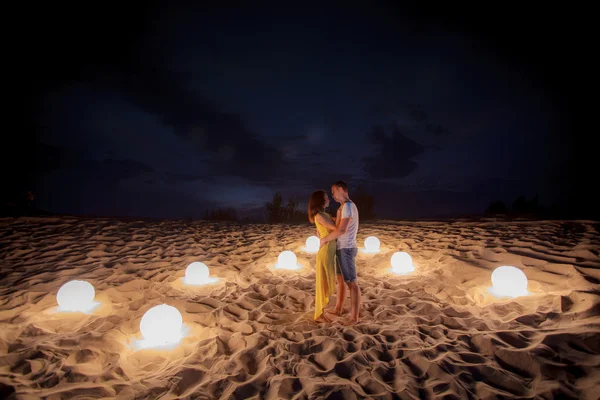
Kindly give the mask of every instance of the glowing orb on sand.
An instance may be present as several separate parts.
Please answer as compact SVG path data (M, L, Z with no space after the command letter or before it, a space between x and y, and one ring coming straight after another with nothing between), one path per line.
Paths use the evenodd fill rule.
M493 271L491 278L493 286L488 290L493 294L499 297L515 297L524 296L530 294L527 290L528 282L526 275L518 268L511 266L500 266Z
M94 308L98 303L94 302L95 292L94 287L89 282L81 280L72 280L63 285L59 290L57 294L57 303L58 301L60 311L79 312L87 312Z
M310 236L306 241L306 247L307 251L312 252L318 252L320 245L320 239L316 236Z
M414 272L415 268L412 262L412 258L408 253L404 252L395 252L391 258L392 271L397 274L408 274Z
M367 237L364 243L365 245L365 250L368 252L374 253L379 252L380 244L379 238L372 236L368 237Z
M184 283L188 285L203 285L216 282L219 278L214 278L209 276L209 269L204 263L200 262L193 262L187 266L185 273Z
M277 268L281 269L296 270L300 268L297 262L297 256L291 251L287 250L280 253L278 257Z
M140 330L146 342L144 347L148 347L159 346L177 343L182 339L182 317L179 311L174 307L164 304L150 308L143 316L140 323Z
M186 269L185 275L186 283L191 284L202 284L206 282L209 276L209 269L204 263L200 262L192 262Z

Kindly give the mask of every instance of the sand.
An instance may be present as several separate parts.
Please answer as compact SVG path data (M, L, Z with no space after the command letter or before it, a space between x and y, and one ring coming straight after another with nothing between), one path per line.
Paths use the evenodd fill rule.
M66 217L39 218L26 217L0 219L0 398L39 399L115 398L120 399L288 398L461 399L526 398L566 398L597 399L600 392L600 224L589 221L514 221L478 220L362 223L359 232L359 242L374 234L382 241L379 254L358 253L358 277L363 296L360 324L351 327L313 322L315 255L302 251L306 238L316 232L311 226L217 224L203 221L156 221ZM135 344L140 338L139 323L145 311L163 302L179 309L189 334L172 350L136 349ZM61 285L72 279L84 279L94 285L99 306L90 314L56 312L56 294ZM530 296L500 300L487 292L494 267L510 264L522 269L528 277ZM202 260L218 282L202 287L186 287L182 281L187 264ZM417 269L411 276L396 276L390 272L390 256L396 251L408 251ZM273 269L280 251L294 250L303 269L293 271Z

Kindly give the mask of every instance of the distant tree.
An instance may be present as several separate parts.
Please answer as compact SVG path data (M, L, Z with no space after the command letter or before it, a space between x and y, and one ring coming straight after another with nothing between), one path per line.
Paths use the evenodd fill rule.
M298 223L307 222L307 213L298 209L299 202L296 197L291 197L293 198L288 199L288 203L286 213L286 221L290 223Z
M266 203L266 207L267 221L270 223L279 223L283 221L284 215L286 211L285 207L283 205L283 198L281 192L276 192L273 197L272 201L270 203Z
M549 215L549 210L539 202L539 197L537 193L531 200L527 200L524 196L519 196L514 202L511 210L513 214L521 216L546 217Z
M554 207L550 209L546 207L539 202L539 196L536 194L530 201L523 195L517 197L510 208L507 207L503 201L492 201L483 214L492 215L502 214L514 217L548 218L559 215L558 209Z
M204 220L211 221L238 221L237 212L232 208L225 209L219 209L213 210L209 213L208 209L205 212Z
M288 221L292 219L297 208L298 202L292 197L288 199L288 203L285 209L284 214L284 219Z
M511 211L516 214L524 214L528 212L529 206L525 196L519 196L513 203Z
M266 203L266 211L267 221L270 223L298 223L307 222L306 212L298 210L299 201L294 197L289 197L287 204L284 204L283 197L280 192L276 192L271 202Z
M484 214L488 215L501 214L507 214L508 212L507 208L504 202L502 201L492 201L485 211Z

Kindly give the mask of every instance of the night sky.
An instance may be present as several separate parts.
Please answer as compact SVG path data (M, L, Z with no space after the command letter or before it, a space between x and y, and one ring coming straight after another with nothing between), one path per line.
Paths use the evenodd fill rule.
M160 6L130 8L44 6L20 33L25 44L23 64L30 67L22 81L28 98L26 118L3 151L5 188L34 191L33 206L57 213L174 218L202 218L206 209L234 207L242 216L259 215L277 190L287 196L297 196L303 211L311 192L343 178L351 189L362 186L375 197L377 216L384 218L411 218L481 213L493 199L511 203L518 195L538 196L543 204L560 204L579 213L574 217L596 216L590 197L593 154L575 126L574 102L577 74L573 33L557 29L556 18L569 19L564 10L459 8L453 5L433 10L403 9L391 2L286 9L263 6L184 6L182 2L165 2Z

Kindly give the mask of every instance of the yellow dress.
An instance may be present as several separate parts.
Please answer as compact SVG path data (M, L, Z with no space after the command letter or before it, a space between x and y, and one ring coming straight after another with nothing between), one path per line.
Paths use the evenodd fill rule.
M336 240L332 240L325 244L318 252L316 258L316 282L315 309L314 320L318 319L322 314L325 307L329 302L329 298L335 291L336 280L335 271ZM316 227L320 238L327 236L330 232L327 227L321 224L315 220ZM321 215L333 223L329 213L321 212Z

